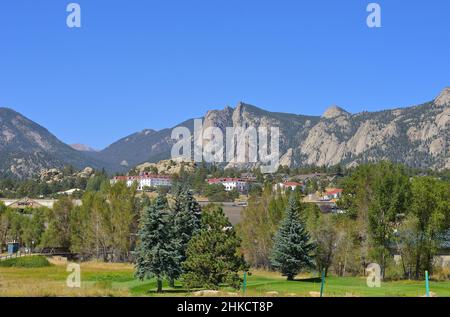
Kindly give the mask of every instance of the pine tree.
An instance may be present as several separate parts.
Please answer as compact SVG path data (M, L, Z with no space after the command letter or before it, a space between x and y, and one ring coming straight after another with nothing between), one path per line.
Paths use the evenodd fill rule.
M290 198L285 217L282 222L280 227L274 239L274 246L272 252L271 262L273 267L280 271L289 280L293 280L296 275L303 269L313 266L313 262L312 251L314 251L315 247L310 241L310 237L300 217L300 205L293 193Z
M237 289L240 289L241 280L237 272L248 269L243 256L237 252L241 242L232 226L221 208L217 207L210 212L202 214L202 228L191 240L188 245L187 252L187 258L183 265L185 272L183 279L185 286L189 288L196 287L203 287L209 289L218 289L221 284L226 284Z
M183 271L182 268L181 263L186 260L186 252L188 244L192 237L200 228L201 214L201 210L200 206L189 190L178 187L175 191L175 202L172 217L172 231L173 239L179 241L177 250L180 260L178 269L171 271L174 273L169 277L170 281L170 286L174 287L174 281L179 278Z
M171 224L168 209L167 199L163 195L159 195L154 203L149 207L145 209L141 222L141 228L139 234L140 240L140 244L137 249L136 253L137 257L136 270L137 277L141 280L153 277L157 278L157 293L162 292L162 282L164 278L170 278L176 274L180 266L179 246L180 242L176 239L171 231Z
M184 211L190 215L192 226L192 236L195 232L201 228L201 218L202 212L200 204L197 202L192 193L188 188L185 192L185 202Z
M179 196L176 200L174 212L174 232L176 236L180 238L181 242L181 253L184 261L187 246L193 235L200 229L201 223L201 210L200 206L193 196L189 190L181 192Z

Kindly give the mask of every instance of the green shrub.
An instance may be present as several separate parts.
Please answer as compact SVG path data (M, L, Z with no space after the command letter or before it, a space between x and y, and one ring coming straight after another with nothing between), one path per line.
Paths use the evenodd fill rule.
M22 257L10 259L2 261L0 261L0 267L7 267L28 268L34 268L47 267L51 266L50 262L45 257L41 256L24 256L26 257Z
M399 264L397 264L393 261L388 261L387 268L386 266L385 273L385 280L390 281L396 281L401 280L404 278L404 274L402 266Z

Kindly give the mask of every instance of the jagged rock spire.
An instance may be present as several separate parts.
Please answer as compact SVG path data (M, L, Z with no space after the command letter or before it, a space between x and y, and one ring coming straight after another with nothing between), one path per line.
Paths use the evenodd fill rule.
M446 87L448 88L444 88L439 95L435 100L434 103L439 106L450 105L450 87Z
M351 114L339 106L333 105L329 107L322 116L322 118L330 119L338 117L344 115L346 116Z

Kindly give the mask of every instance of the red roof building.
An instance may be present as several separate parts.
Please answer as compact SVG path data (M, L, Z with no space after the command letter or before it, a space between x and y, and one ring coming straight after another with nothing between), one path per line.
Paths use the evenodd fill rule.
M327 200L340 199L342 195L343 190L341 189L333 188L335 189L329 189L327 192L326 190L324 197L323 195L323 200Z

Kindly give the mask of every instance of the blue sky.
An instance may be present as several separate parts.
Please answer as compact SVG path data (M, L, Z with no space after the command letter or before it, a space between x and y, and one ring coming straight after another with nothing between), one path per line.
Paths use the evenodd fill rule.
M172 126L188 118L201 116L209 109L236 105L240 100L270 110L302 114L321 115L330 104L337 104L352 112L371 111L420 103L434 98L443 87L450 86L450 0L415 1L397 0L376 1L382 7L382 28L372 30L366 26L366 6L373 1L359 0L270 0L135 0L131 1L79 0L82 12L82 29L69 29L66 25L66 5L72 1L54 0L1 0L0 5L0 106L11 107L46 127L63 141L69 143L82 143L101 148L131 133L147 128L159 129Z

